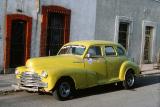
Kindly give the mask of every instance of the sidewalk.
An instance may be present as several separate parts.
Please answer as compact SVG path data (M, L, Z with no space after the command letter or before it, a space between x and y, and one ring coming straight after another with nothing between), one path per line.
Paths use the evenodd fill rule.
M156 74L160 76L160 70L159 69L155 69L153 70L149 70L143 71L141 72L141 76L146 76L149 75L147 76L151 75L155 75Z
M0 74L0 95L3 94L7 93L8 92L16 91L12 86L12 85L17 83L16 82L15 74Z
M15 74L0 74L0 95L5 94L9 92L19 91L21 90L15 90L12 86L12 85L17 83L16 82ZM160 70L155 70L157 69L153 70L150 70L142 71L142 76L144 76L156 74L160 74Z
M154 68L158 68L155 66L158 64L143 64L140 66L142 72L143 71L149 71L154 70ZM155 70L156 70L157 69L155 69Z
M154 69L156 64L144 64L140 67L142 75L147 75L156 74L160 74L160 69Z

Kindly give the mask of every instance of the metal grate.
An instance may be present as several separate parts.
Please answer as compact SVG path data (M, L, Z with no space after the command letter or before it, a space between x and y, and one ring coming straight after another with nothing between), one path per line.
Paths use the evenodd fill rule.
M47 42L46 51L46 55L56 55L59 49L63 46L64 42L64 25L65 27L64 22L64 15L59 13L49 13L48 16L48 20L47 35Z
M153 27L147 26L146 25L145 35L145 39L144 52L144 63L151 63L151 43L152 39Z
M128 38L129 28L129 23L124 22L120 22L119 29L119 34L118 43L120 43L123 47L127 49L128 47L128 40L127 42Z

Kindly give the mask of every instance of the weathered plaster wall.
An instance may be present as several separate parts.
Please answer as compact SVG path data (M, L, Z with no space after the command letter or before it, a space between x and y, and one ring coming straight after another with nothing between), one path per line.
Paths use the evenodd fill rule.
M0 18L3 20L0 20L0 27L1 25L3 30L5 26L3 24L5 16L4 9L5 7L6 9L6 15L7 14L24 14L33 18L32 23L32 31L31 50L31 57L34 57L39 56L40 43L41 25L42 19L41 10L41 6L46 5L54 5L61 6L65 8L71 9L71 17L70 36L70 41L88 39L94 39L95 26L96 8L96 0L79 0L78 2L74 0L40 0L40 10L38 14L38 9L39 9L35 2L37 0L0 0ZM0 36L0 66L3 66L3 39L5 34L2 34L2 36ZM17 12L17 9L21 9L23 13ZM7 9L5 5L5 4L6 1L7 3Z
M3 66L3 57L4 53L3 48L3 42L4 36L3 38L4 30L3 28L5 23L4 22L4 11L5 7L4 4L5 6L5 1L1 0L0 3L0 72Z
M77 0L79 1L73 0L42 0L42 5L56 5L61 6L66 8L71 9L71 19L70 36L70 41L77 40L90 39L94 39L95 26L96 10L96 0Z
M156 32L154 51L154 56L156 55L158 50L160 47L160 2L155 2L155 0L77 0L79 1L73 0L41 0L40 5L40 6L45 5L54 5L61 6L67 8L71 10L71 16L70 37L70 41L89 39L97 39L115 41L116 23L116 17L119 16L127 17L131 22L133 26L132 27L132 31L130 34L129 44L129 48L128 53L130 57L134 58L137 63L141 62L139 60L141 56L142 29L142 24L144 21L148 21L153 22L157 25ZM4 53L3 49L5 29L5 16L7 14L12 14L17 13L17 9L22 9L23 12L18 14L24 14L33 18L32 25L32 30L31 57L34 57L39 56L40 41L41 27L41 20L42 18L41 11L37 14L39 8L38 7L35 2L36 0L0 0L0 56L0 69L3 65L3 57ZM6 7L5 2L7 1L7 9ZM6 9L6 14L5 13L5 7Z
M130 34L129 40L129 44L128 55L133 58L134 58L135 62L140 63L140 60L142 56L141 50L142 36L142 29L143 23L144 21L148 21L152 23L155 23L157 27L156 28L155 44L153 44L154 51L153 55L154 57L157 53L159 47L160 49L160 6L160 2L155 2L155 0L97 0L97 5L96 24L96 28L95 32L96 38L97 39L109 40L117 42L118 41L115 41L116 32L117 32L115 28L116 28L116 17L118 16L128 18L131 23L132 28Z

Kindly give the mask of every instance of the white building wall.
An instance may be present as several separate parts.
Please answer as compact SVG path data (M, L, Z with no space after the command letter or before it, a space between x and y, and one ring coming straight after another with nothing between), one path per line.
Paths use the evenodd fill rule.
M77 0L79 1L73 0L42 0L42 5L56 5L61 6L67 8L71 10L71 19L70 36L70 41L79 40L94 39L95 29L96 12L96 0Z
M4 19L5 5L5 1L1 0L0 1L0 72L1 72L3 65L3 55L4 57L3 45L4 35L3 37L4 33L4 23L5 25Z
M32 33L31 50L31 57L35 56L35 54L36 50L35 52L37 42L35 40L36 36L35 31L36 31L35 26L37 18L36 15L37 17L35 2L35 0L0 0L0 28L1 28L0 31L0 70L2 69L4 65L3 66L4 62L4 45L5 45L4 43L6 30L5 27L6 22L5 18L7 17L4 17L8 14L23 14L29 16L33 18L32 23ZM21 13L16 11L18 10L16 9L21 9L22 11Z
M118 30L116 30L120 27L117 27L119 23L117 23L117 17L120 17L119 20L123 20L129 22L130 24L129 41L128 39L129 44L128 55L132 58L133 58L136 63L140 63L142 61L143 55L143 49L144 47L142 43L142 40L144 40L144 37L142 33L143 31L143 22L146 21L153 23L155 23L155 27L154 25L155 31L155 36L153 35L154 39L153 48L151 54L152 52L152 57L156 55L159 47L160 49L160 42L158 42L160 39L160 27L158 27L160 24L160 2L156 2L156 0L97 0L97 5L96 32L95 30L96 39L100 39L109 40L117 42L117 39L114 38L118 38ZM153 60L154 62L154 57Z

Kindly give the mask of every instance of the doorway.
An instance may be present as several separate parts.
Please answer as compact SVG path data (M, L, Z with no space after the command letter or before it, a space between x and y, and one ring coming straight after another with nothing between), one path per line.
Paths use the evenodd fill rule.
M25 43L26 45L25 41L26 43L25 37L26 39L26 22L22 20L13 20L12 22L11 33L11 37L10 52L10 61L9 68L14 68L18 66L21 66L25 64L25 50L26 46Z
M18 66L24 65L26 61L30 56L31 41L32 23L32 18L28 16L21 14L8 14L6 18L6 33L5 37L6 39L4 45L4 69L7 70L9 68L16 68Z

